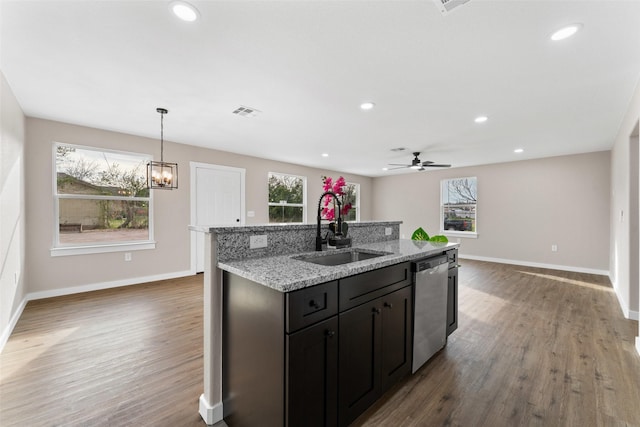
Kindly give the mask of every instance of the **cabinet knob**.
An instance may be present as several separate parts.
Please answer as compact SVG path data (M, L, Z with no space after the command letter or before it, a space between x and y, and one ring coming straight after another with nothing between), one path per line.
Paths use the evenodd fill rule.
M335 331L331 330L326 330L325 333L326 336L330 338L334 337L335 335Z
M375 307L372 310L372 312L376 314L380 314L381 312L381 310L379 308Z
M320 308L319 304L314 300L310 300L309 302L309 306L316 309Z
M391 308L393 307L393 304L391 303L385 302L384 305L384 307Z

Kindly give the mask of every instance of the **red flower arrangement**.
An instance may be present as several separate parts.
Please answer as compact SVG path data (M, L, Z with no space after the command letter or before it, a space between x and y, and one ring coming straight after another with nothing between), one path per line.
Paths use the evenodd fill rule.
M352 207L352 203L344 203L344 198L345 194L344 189L346 185L345 179L341 176L334 182L331 177L324 176L322 177L323 183L323 192L331 191L340 197L342 207L340 213L344 218ZM323 202L322 217L330 221L337 219L336 211L337 207L334 198L330 196L325 196ZM332 207L330 207L332 200L333 202Z

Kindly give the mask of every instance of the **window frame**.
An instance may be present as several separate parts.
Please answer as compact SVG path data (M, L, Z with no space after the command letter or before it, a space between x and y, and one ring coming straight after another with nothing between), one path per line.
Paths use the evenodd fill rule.
M440 182L440 222L439 221L440 234L453 237L472 238L478 238L478 181L477 176L466 176L464 177L458 177L443 179ZM476 195L476 201L474 205L475 219L474 217L475 227L475 231L470 231L444 230L444 218L445 220L444 210L445 206L444 202L444 187L447 182L457 180L461 180L464 179L475 179Z
M355 203L356 215L355 222L359 222L360 220L360 190L361 186L359 183L353 182L346 182L347 186L351 185L355 186L356 190L356 198Z
M285 203L279 203L267 201L268 211L271 206L277 206L302 207L302 217L300 222L289 222L285 223L279 222L272 222L268 212L267 211L268 221L269 224L305 224L307 216L307 177L305 176L288 173L276 172L269 171L267 175L267 193L269 193L269 181L272 175L283 176L297 178L302 179L303 189L302 199L302 203L289 203L285 201ZM267 199L269 199L269 194L267 194Z
M93 195L71 194L58 193L57 176L57 147L63 146L102 153L110 153L127 156L133 156L146 163L154 158L149 154L102 148L98 147L52 141L52 181L53 225L52 245L50 252L52 257L130 251L155 249L153 209L153 191L149 189L149 197L143 197ZM144 201L148 203L148 239L118 242L92 242L84 244L72 243L68 244L60 243L60 226L59 221L60 203L62 199L71 200L101 200L134 201Z

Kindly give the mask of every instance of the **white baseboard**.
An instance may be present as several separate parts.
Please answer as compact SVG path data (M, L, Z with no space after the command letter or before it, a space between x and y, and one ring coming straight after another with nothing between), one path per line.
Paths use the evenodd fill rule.
M212 406L205 398L204 394L201 394L199 401L199 413L207 425L213 425L223 420L223 407L222 402L218 402L218 403ZM227 425L223 423L222 425Z
M640 320L640 313L637 311L630 310L627 302L623 299L621 294L617 283L610 274L609 276L610 282L611 282L618 301L620 307L625 318L633 320Z
M532 262L489 257L470 255L460 253L458 258L507 264L549 269L575 272L609 276L609 270L603 270L569 266L550 264Z
M0 353L2 352L11 334L23 312L26 305L28 301L26 296L24 297L17 309L14 313L10 320L8 324L5 328L0 337Z
M9 323L0 336L0 354L3 349L18 321L28 301L60 296L106 289L132 285L156 281L171 279L193 275L189 270L184 271L155 275L125 279L107 282L102 282L86 285L41 291L28 293L23 299L20 305L11 318Z
M184 271L140 277L130 278L107 282L102 282L86 285L49 290L45 291L31 292L27 294L27 300L34 300L53 297L100 290L113 288L132 285L149 282L171 279L192 275L188 269Z

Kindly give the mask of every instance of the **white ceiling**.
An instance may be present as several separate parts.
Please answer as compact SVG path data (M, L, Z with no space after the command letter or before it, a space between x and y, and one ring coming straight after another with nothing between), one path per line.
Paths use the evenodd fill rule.
M167 140L282 161L371 176L381 176L387 163L411 162L411 151L422 151L421 159L450 164L456 167L610 149L640 76L640 0L562 1L472 0L443 16L432 0L358 1L190 1L200 10L201 20L190 24L179 20L169 12L168 1L0 1L0 66L26 115L155 138L159 138L160 117L155 107L166 107L165 136ZM576 36L558 43L548 39L553 30L576 21L585 25ZM241 104L263 111L257 117L243 118L231 113ZM358 109L362 101L373 101L377 107L368 112ZM473 119L480 114L490 117L485 124L476 124ZM395 147L406 147L406 152L390 152ZM514 155L514 148L524 148L523 154Z

